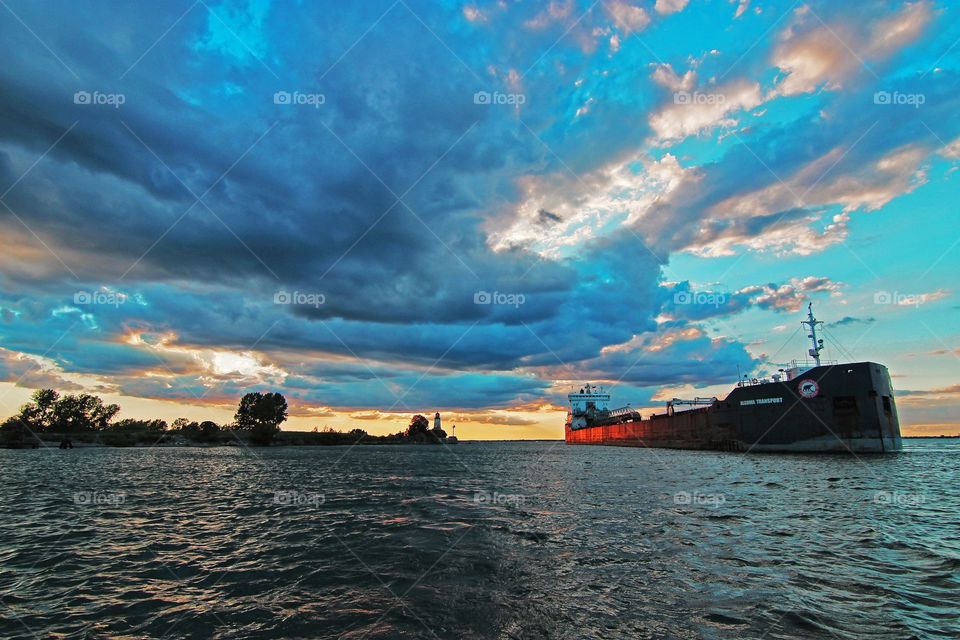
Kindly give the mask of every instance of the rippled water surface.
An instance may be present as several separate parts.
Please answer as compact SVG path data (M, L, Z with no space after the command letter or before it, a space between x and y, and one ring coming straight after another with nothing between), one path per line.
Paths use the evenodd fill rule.
M598 447L569 447L559 443L463 444L449 448L427 446L274 448L249 453L237 448L0 450L0 637L243 638L909 638L956 637L960 623L960 504L956 489L960 444L954 440L911 440L902 455L872 458L752 455Z

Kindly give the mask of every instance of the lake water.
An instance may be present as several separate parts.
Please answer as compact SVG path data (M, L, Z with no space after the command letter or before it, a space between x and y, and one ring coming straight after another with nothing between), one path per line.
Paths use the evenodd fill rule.
M264 449L250 453L238 448L0 450L0 638L259 638L913 638L956 637L960 626L960 500L956 487L960 442L955 440L908 440L905 454L883 457L752 455L522 443Z

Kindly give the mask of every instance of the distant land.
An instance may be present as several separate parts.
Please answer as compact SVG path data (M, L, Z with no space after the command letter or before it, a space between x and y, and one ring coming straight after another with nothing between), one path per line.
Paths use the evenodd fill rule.
M433 429L425 416L418 414L412 417L406 430L394 434L378 436L357 428L345 432L330 429L307 431L282 431L280 426L287 418L287 401L281 393L248 393L241 398L232 424L222 425L211 421L195 422L182 417L169 424L163 420L125 419L113 421L120 410L119 404L104 404L101 398L89 394L63 395L52 389L37 390L17 414L6 419L0 426L0 447L15 448L110 446L265 446L272 445L319 446L373 444L455 444L457 439L446 434L440 426L438 413Z

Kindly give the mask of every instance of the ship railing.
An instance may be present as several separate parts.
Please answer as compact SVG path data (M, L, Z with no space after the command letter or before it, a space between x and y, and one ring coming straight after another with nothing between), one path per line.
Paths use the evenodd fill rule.
M789 363L783 366L784 369L803 369L807 370L818 366L815 360L793 360ZM838 360L833 360L821 359L820 366L834 366L840 363Z
M775 382L790 381L805 372L818 366L815 360L794 360L789 363L783 365L778 376L776 373L772 378L763 377L757 378L750 378L746 376L737 383L737 387L744 387ZM820 366L835 366L840 362L836 360L821 359Z
M744 387L756 385L764 384L775 381L767 378L746 378L746 377L739 381L737 385L739 387Z
M793 380L808 371L818 366L815 360L794 360L787 364L780 370L787 381ZM819 366L835 366L840 362L836 360L821 359Z

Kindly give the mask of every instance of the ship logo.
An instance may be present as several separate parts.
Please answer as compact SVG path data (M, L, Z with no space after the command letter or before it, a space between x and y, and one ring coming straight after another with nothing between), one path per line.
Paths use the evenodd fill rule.
M820 391L818 383L814 380L807 379L800 382L798 389L801 396L808 399L816 397Z

